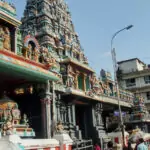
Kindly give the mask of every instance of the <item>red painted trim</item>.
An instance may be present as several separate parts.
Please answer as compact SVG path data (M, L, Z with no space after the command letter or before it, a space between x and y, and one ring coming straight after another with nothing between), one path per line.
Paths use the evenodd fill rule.
M40 46L38 42L35 37L31 36L32 35L27 35L24 40L24 43L27 44L29 44L26 42L29 42L28 39L33 41L33 43L34 41L36 46L39 50Z
M55 147L55 150L60 150L60 149L59 145L58 147Z
M52 148L45 148L42 150L50 150Z
M66 144L63 145L63 150L68 150L66 148Z
M12 52L5 50L1 50L0 48L0 54L2 54L8 56L17 60L21 60L20 61L28 63L30 65L31 65L42 68L46 70L47 70L51 67L40 63L38 63L37 62L24 58L23 56L19 56L17 55L13 52Z
M69 150L72 150L72 145L69 145Z

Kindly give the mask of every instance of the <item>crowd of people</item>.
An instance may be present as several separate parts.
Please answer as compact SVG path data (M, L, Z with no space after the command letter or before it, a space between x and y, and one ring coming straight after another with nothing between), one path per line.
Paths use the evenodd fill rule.
M132 147L132 145L129 141L128 146L129 147L124 147L123 150L149 150L147 146L145 145L144 140L143 138L139 138L136 143L136 146L134 147ZM114 145L112 141L109 141L107 145L107 149L104 150L122 150L120 148L118 149L116 145ZM101 148L99 144L95 144L94 149L95 150L101 150Z

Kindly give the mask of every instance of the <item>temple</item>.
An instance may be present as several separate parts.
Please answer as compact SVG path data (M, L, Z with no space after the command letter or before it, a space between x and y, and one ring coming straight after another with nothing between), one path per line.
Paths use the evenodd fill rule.
M91 143L87 146L98 140L102 143L107 142L107 132L112 130L118 126L110 127L108 129L108 123L107 118L111 116L109 115L118 112L118 102L115 83L110 73L102 69L100 73L100 77L97 77L95 72L89 65L88 60L82 47L78 36L75 31L73 23L71 19L71 14L67 5L63 0L27 0L27 2L23 17L20 22L15 18L16 14L16 9L13 5L1 0L0 5L0 76L2 80L0 80L0 92L2 97L0 101L0 123L3 119L5 112L3 109L8 107L13 110L17 109L19 119L14 121L16 131L21 131L17 128L21 128L23 136L21 137L26 137L28 131L29 138L51 138L61 129L67 132L77 145L77 141ZM120 104L123 112L128 112L133 105L134 95L127 91L120 89ZM10 103L11 100L11 107L7 105L1 109L1 105ZM20 122L22 117L23 119L25 123ZM9 97L7 101L4 95ZM25 129L27 125L27 132Z

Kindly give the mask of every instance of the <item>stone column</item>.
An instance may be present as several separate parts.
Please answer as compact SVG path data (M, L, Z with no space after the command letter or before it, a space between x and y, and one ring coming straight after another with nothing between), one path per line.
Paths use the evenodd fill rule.
M68 115L68 118L69 124L72 123L71 118L71 107L72 106L68 105L68 113L67 111Z
M54 130L56 122L57 122L57 115L56 117L57 113L56 110L57 112L56 107L56 99L55 86L54 81L52 81L52 90L53 88L52 93L52 136L54 136L55 132Z
M98 117L99 121L99 125L101 126L105 125L103 123L102 114L103 108L102 107L102 103L98 103L97 105Z
M14 28L14 45L12 45L13 47L12 46L12 50L16 55L17 53L17 36L18 28Z
M57 101L57 111L58 115L57 113L58 119L57 121L61 120L60 111L60 105Z
M43 130L43 134L44 138L49 138L47 139L51 138L51 104L50 106L51 102L51 98L50 89L50 85L49 81L47 81L46 92L44 98L41 99L42 105L42 114Z
M75 78L75 89L76 89L80 88L78 86L78 81L79 71L76 71Z
M47 137L47 133L46 122L46 107L45 100L43 99L41 99L41 107L42 113L41 111L42 117L42 137L45 138Z
M73 125L76 126L76 122L75 109L75 105L73 103L72 108L72 113L73 121Z
M83 74L83 89L86 93L86 80L87 74Z
M96 125L95 112L95 110L93 106L92 109L92 117L93 121L92 121L94 128Z

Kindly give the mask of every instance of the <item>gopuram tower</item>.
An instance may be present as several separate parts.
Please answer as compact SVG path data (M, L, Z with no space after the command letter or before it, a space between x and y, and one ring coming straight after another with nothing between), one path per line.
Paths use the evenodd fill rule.
M38 41L40 45L41 46L45 47L50 51L56 52L58 56L68 56L77 58L80 61L87 63L86 59L84 56L79 40L78 36L74 29L74 26L71 20L71 15L68 8L67 4L62 0L27 0L27 4L24 12L24 16L22 19L22 26L21 28L23 33L23 37L29 34L33 35Z
M22 20L21 31L23 39L27 39L25 37L35 37L39 44L39 49L40 57L39 63L50 64L50 67L47 67L48 71L55 73L56 76L59 76L60 81L55 83L55 89L51 90L53 93L52 105L50 106L52 110L51 113L51 122L56 123L62 122L64 128L76 142L73 146L81 145L79 146L85 145L92 148L93 146L92 140L97 141L101 143L101 147L105 147L109 139L108 138L104 128L104 117L110 115L108 111L112 111L118 109L117 102L116 88L114 83L111 79L109 74L103 70L103 74L102 79L98 79L93 69L89 67L87 58L85 56L78 37L71 19L71 15L68 8L67 4L62 0L27 0L26 6ZM133 94L123 90L120 92L121 100L121 106L129 109L132 104L134 98ZM28 45L24 45L25 48L29 49ZM104 107L105 109L105 115L103 118ZM56 65L52 67L51 63ZM32 45L32 41L28 44ZM86 140L87 144L84 144ZM52 133L53 135L56 133ZM52 62L48 61L51 60Z

